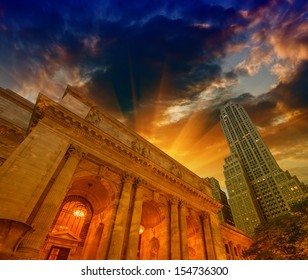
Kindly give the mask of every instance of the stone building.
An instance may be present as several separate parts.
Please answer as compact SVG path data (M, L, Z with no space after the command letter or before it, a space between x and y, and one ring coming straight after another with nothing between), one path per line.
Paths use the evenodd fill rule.
M157 259L161 260L176 259L241 259L243 251L251 245L251 239L238 229L219 221L217 214L222 205L213 199L210 184L192 172L118 121L98 109L96 105L68 86L61 100L56 102L40 93L35 105L9 90L0 89L0 259Z

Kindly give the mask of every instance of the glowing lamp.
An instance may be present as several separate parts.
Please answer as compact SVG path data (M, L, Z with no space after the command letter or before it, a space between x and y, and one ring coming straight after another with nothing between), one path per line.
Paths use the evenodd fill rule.
M82 210L78 209L74 211L73 214L75 217L80 218L81 218L85 216L85 212Z
M142 225L140 225L139 232L140 236L144 231L144 226Z

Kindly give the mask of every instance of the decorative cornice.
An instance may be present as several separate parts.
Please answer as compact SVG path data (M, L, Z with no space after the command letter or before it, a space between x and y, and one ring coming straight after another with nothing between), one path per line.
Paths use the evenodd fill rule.
M26 135L21 129L16 126L14 126L11 124L6 124L5 122L1 122L0 125L0 134L1 138L6 138L15 142L19 143L25 139Z
M73 136L77 141L79 136L83 142L88 142L91 147L95 147L98 151L104 147L104 150L109 150L113 153L120 155L131 161L144 170L153 174L163 182L170 183L181 189L188 194L192 195L203 201L206 200L208 204L215 209L220 208L220 204L213 199L206 188L207 184L204 180L191 172L195 183L192 185L185 181L184 171L175 161L171 163L170 171L153 162L149 157L144 156L152 153L146 149L149 147L141 145L138 141L132 143L132 148L126 145L111 136L94 125L84 120L58 104L43 95L40 95L35 109L38 119L48 119L71 131L71 136ZM167 162L171 160L166 157Z

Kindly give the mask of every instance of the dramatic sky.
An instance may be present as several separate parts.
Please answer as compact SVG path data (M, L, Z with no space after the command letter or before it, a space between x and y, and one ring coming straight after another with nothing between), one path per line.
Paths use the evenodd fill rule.
M67 83L77 88L85 95L98 103L100 107L139 133L148 140L202 177L216 177L224 187L223 166L224 158L230 154L219 123L219 108L230 99L240 102L246 109L282 169L287 169L302 181L308 182L308 2L293 0L254 1L232 0L217 1L171 0L137 0L35 1L28 1L0 0L0 86L14 91L34 102L39 91L56 100L62 96Z

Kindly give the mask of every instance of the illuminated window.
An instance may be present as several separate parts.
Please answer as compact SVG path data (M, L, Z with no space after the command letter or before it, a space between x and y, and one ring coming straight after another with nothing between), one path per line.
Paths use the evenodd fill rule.
M54 225L52 232L70 231L77 236L80 236L81 233L86 221L92 216L91 210L87 204L79 200L72 200L65 203L64 204L60 213L59 214L55 224Z

